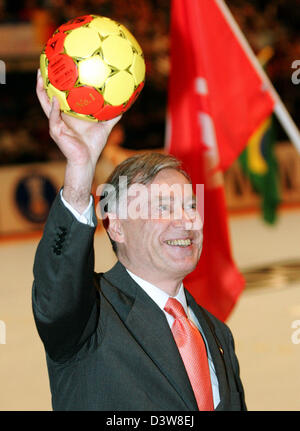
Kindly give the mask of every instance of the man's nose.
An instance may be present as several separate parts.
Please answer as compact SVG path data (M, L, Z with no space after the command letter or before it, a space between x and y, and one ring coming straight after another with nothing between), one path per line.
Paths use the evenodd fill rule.
M188 209L182 208L180 212L179 210L177 215L175 211L173 222L173 226L183 228L186 230L198 230L202 229L203 224L200 215L197 211Z

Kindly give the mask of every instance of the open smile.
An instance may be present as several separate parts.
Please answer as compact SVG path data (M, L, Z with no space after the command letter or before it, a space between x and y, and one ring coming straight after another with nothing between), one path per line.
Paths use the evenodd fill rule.
M191 245L192 243L191 239L187 238L189 239L181 239L169 240L165 241L165 243L171 246L187 247Z

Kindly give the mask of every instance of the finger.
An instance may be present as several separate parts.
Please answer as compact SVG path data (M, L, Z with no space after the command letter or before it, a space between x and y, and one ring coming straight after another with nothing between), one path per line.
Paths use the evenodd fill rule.
M59 103L57 99L53 96L50 110L49 115L49 127L51 136L54 137L58 136L59 132L62 122L61 116Z
M71 130L75 131L75 132L80 130L84 134L87 130L93 123L84 120L77 117L75 117L71 116L66 113L62 112L61 115L61 117L64 122Z
M49 118L51 107L51 103L47 94L44 88L43 78L42 78L40 70L38 68L37 78L36 89L36 93L42 108L47 117Z
M60 113L60 109L59 102L55 96L53 96L51 102L50 116L49 120L51 120L53 124L60 122L61 118Z

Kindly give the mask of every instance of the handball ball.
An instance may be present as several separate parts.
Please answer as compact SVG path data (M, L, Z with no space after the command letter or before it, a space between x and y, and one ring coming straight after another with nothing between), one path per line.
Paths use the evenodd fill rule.
M142 49L134 37L122 24L105 17L94 15L86 15L74 19L60 26L47 42L40 56L40 68L44 86L50 99L54 96L59 100L61 112L86 120L95 121L106 121L118 116L128 110L137 98L144 85L145 75L145 64Z

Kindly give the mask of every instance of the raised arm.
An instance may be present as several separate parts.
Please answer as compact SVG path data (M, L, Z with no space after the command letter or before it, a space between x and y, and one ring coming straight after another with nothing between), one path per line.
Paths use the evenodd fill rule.
M94 215L94 227L79 222L63 203L59 194L52 206L44 231L43 236L38 246L33 269L34 279L32 299L34 315L38 331L48 354L53 360L64 361L74 355L95 330L98 319L99 308L97 291L94 284L94 259L93 240L95 228L97 221ZM39 73L37 83L37 94L42 107L49 120L49 126L50 134L66 158L66 168L63 189L63 198L81 215L89 204L96 163L105 145L110 132L120 117L103 123L93 123L74 118L60 112L57 100L50 102L46 93L43 88L43 83Z
M49 127L50 135L66 158L67 161L65 174L63 196L79 213L82 213L89 203L91 188L95 172L96 164L102 151L106 144L109 135L112 129L121 117L118 117L109 121L96 123L82 120L60 112L58 100L53 98L51 103L43 87L43 81L39 70L36 89L38 98L43 109L46 115L49 119Z

